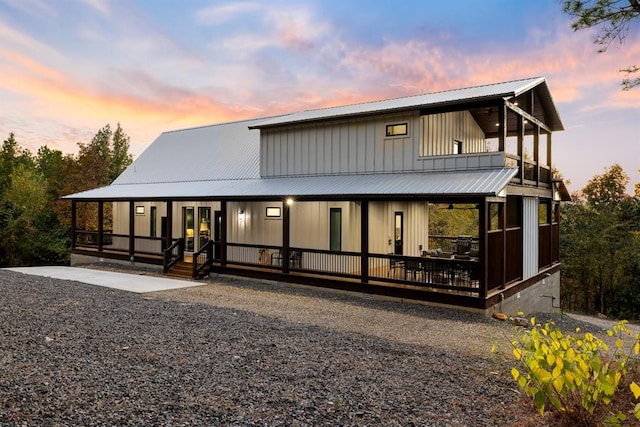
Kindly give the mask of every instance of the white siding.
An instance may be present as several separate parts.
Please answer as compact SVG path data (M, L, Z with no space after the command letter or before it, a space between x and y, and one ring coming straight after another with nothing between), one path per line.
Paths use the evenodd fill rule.
M416 162L419 133L419 116L417 112L412 114L386 116L304 127L293 127L277 130L261 130L261 172L263 176L326 175L377 172L401 172L422 169ZM386 138L386 124L407 122L409 131L407 136L391 138Z
M227 205L228 221L227 219L228 228L227 241L231 243L260 244L277 246L282 245L282 216L279 218L266 218L266 207L278 207L282 208L282 202L277 202L229 202Z
M369 253L385 254L394 252L393 236L394 232L394 212L403 212L404 229L403 234L403 255L412 256L417 256L421 255L420 246L425 250L428 242L428 211L426 202L370 202L369 207Z
M454 141L457 140L462 142L463 153L478 153L487 151L485 143L485 137L484 133L471 114L467 111L460 111L437 114L426 115L421 117L421 128L422 134L420 155L425 156L448 155L453 153Z
M523 281L532 276L538 273L538 199L533 197L523 197Z

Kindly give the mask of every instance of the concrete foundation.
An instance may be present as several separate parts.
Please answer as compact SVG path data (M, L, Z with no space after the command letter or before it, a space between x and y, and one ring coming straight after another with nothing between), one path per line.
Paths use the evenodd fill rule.
M552 313L560 311L560 271L554 273L544 277L536 283L512 295L493 306L491 312L495 311L506 314L510 316L515 316L520 312L524 313L525 318L529 313Z

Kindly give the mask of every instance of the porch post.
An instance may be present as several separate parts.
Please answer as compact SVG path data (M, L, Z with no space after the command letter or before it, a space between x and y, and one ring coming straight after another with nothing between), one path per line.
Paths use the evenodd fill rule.
M72 199L71 204L71 247L72 249L76 247L76 241L77 219L77 201Z
M130 261L134 262L135 258L135 203L132 199L129 203L129 251Z
M104 242L104 202L99 200L98 205L98 250L102 253Z
M369 279L368 269L369 242L368 236L369 222L368 205L370 203L366 200L361 201L361 281L363 284L367 284Z
M480 298L486 298L488 286L488 268L487 264L489 259L488 252L488 231L489 227L488 222L489 215L488 214L488 203L486 199L483 199L479 206L479 270L478 274L481 282L480 284L479 295Z
M228 214L227 201L225 200L220 201L221 208L220 241L220 266L226 266L227 262L227 234Z
M290 207L286 200L283 204L283 219L282 223L283 227L282 248L282 269L283 273L288 274L289 272L289 256L290 234Z
M499 143L498 152L505 152L507 129L507 116L506 105L503 101L498 108L499 120L499 126L498 145Z
M534 160L536 167L536 186L540 186L540 162L539 143L540 127L534 124Z
M168 249L172 244L172 234L173 212L173 200L166 200L166 219L165 240L166 238L165 245L165 249Z
M519 160L518 160L520 172L520 184L523 184L525 179L525 170L524 147L524 117L518 114L517 117L517 148Z
M507 209L507 205L506 201L501 203L501 208L499 218L503 242L502 243L502 259L500 284L500 289L504 289L506 281L507 273L506 275L507 255L507 224L506 220L507 216L506 209ZM519 222L522 223L522 218Z

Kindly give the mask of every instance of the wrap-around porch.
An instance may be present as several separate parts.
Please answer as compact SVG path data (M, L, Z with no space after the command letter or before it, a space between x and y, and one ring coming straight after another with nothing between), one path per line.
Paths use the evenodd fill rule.
M514 218L522 215L522 203L507 203L505 198L478 198L425 200L349 200L329 201L307 200L201 200L196 202L180 200L72 201L72 252L79 255L155 265L168 272L179 262L190 262L192 277L197 278L210 273L229 274L447 304L485 309L531 281L558 269L558 230L556 206L550 203L539 208L548 220L537 223L537 264L535 274L523 275L523 220ZM468 228L449 235L432 234L429 218L444 210L454 214L459 207L461 213L472 211L476 229L472 232ZM317 203L325 203L326 216L322 218L314 217Z

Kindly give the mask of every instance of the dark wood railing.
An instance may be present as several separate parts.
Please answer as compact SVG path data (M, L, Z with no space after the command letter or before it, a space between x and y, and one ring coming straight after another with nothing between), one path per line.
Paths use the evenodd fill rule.
M455 253L457 249L457 244L459 237L452 236L430 235L428 238L429 243L428 250L435 250L440 249L444 253ZM477 237L471 237L471 250L479 250L479 241Z
M433 288L476 293L480 291L479 263L477 258L473 258L466 256L457 256L451 253L444 253L438 257L412 257L387 254L389 255L369 254L369 279L390 282L401 282Z
M168 248L164 252L163 270L166 274L170 269L170 268L178 262L184 259L184 239L181 238L177 240Z
M193 254L193 269L192 278L199 278L202 274L205 269L213 263L214 255L214 241L207 241L199 250Z

